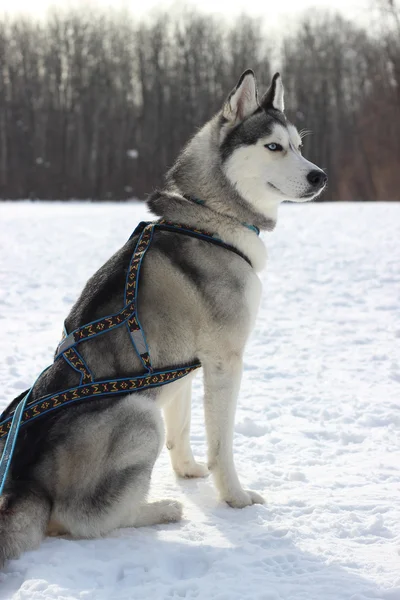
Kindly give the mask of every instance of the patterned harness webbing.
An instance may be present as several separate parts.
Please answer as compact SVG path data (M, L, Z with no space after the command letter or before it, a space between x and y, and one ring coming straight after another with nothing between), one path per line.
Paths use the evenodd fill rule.
M81 375L80 385L27 402L23 409L19 424L23 426L37 418L58 408L79 401L99 397L127 393L167 384L183 377L200 367L201 363L165 370L154 370L144 332L140 323L137 311L138 285L141 266L145 255L150 246L155 229L176 232L202 239L233 251L251 264L247 257L235 248L223 242L211 233L161 220L154 223L141 222L130 237L140 234L127 271L124 295L124 306L119 312L91 322L76 329L68 334L64 326L63 336L56 352L55 361L62 358ZM126 378L118 378L96 382L89 368L77 348L80 343L125 325L129 331L132 343L147 373ZM14 414L17 408L9 412L7 418L0 422L0 438L6 437L10 429Z

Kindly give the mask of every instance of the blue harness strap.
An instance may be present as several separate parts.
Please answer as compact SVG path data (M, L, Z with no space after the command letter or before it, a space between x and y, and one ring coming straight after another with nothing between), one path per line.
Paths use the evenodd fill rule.
M63 357L68 364L81 375L80 383L83 384L89 383L93 381L93 376L89 368L83 358L79 353L77 349L71 347L63 353Z
M150 246L153 236L155 224L151 223L145 226L139 238L134 252L131 259L127 273L124 296L126 306L130 302L137 308L138 286L141 265L145 254ZM145 369L149 372L153 371L149 350L143 330L136 309L135 313L127 320L127 327L130 334L133 345L142 362Z
M28 392L18 404L14 411L13 416L0 424L0 431L4 430L3 424L7 422L5 429L8 434L4 447L0 462L0 496L2 495L15 446L25 407L34 386L38 380L50 367L46 367L40 374Z
M28 424L34 420L58 408L80 401L100 397L123 394L164 385L176 381L192 372L202 365L198 362L188 366L155 371L152 365L149 348L138 315L137 306L140 269L145 255L151 244L155 229L170 231L195 237L219 245L236 253L251 265L247 257L235 248L223 242L213 234L189 227L162 220L154 223L141 222L130 237L139 235L127 272L124 294L124 306L119 312L81 326L68 334L65 325L62 339L58 346L54 361L62 357L81 376L79 385L56 393L44 396L29 402L33 387L44 372L51 367L44 369L28 392L14 410L6 411L0 424L0 439L6 438L0 464L0 496L3 491L20 427ZM77 348L79 344L124 325L127 327L134 348L140 358L146 374L100 381L95 381L87 364Z
M192 365L137 376L107 380L101 380L94 383L81 385L67 389L57 393L44 396L29 403L27 401L31 391L25 396L11 415L0 423L0 439L10 433L13 427L14 418L18 410L18 427L26 424L56 409L81 400L86 400L98 397L130 393L137 391L167 384L182 378L200 367L200 362Z

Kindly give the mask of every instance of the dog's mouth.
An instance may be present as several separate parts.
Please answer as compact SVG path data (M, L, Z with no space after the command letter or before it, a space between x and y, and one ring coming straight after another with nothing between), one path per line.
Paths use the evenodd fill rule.
M301 198L308 199L310 199L317 196L322 190L322 189L316 192L309 192L302 195Z
M319 190L315 190L307 192L298 197L297 200L306 200L313 199L319 196L325 188L327 184L324 184ZM271 182L267 182L268 186L269 186L274 190L277 192L286 199L290 198L285 194L277 187L272 183ZM291 200L296 201L296 197Z
M319 190L310 191L306 193L301 196L302 199L312 199L316 198L323 192L326 187L326 183L325 182Z

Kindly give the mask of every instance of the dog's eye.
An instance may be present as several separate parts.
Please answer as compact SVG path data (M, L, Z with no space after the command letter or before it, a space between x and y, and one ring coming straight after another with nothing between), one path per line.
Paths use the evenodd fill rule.
M278 151L282 151L283 149L283 148L280 144L274 143L270 143L265 145L265 148L269 149L269 150L274 152Z

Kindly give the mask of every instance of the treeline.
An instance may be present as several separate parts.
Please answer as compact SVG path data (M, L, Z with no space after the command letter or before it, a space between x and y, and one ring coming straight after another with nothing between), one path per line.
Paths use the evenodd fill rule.
M135 22L129 14L53 13L44 23L20 19L0 21L0 198L83 199L122 199L134 196L143 197L161 183L164 172L172 163L182 145L219 107L243 70L249 66L255 70L261 87L268 84L274 66L281 70L286 90L288 113L298 127L313 132L304 141L306 155L327 170L330 182L324 200L400 200L400 35L399 14L392 0L388 0L380 30L372 33L336 15L318 14L306 18L282 41L267 37L263 23L245 16L230 26L216 18L190 13L173 16L164 13L150 22Z

